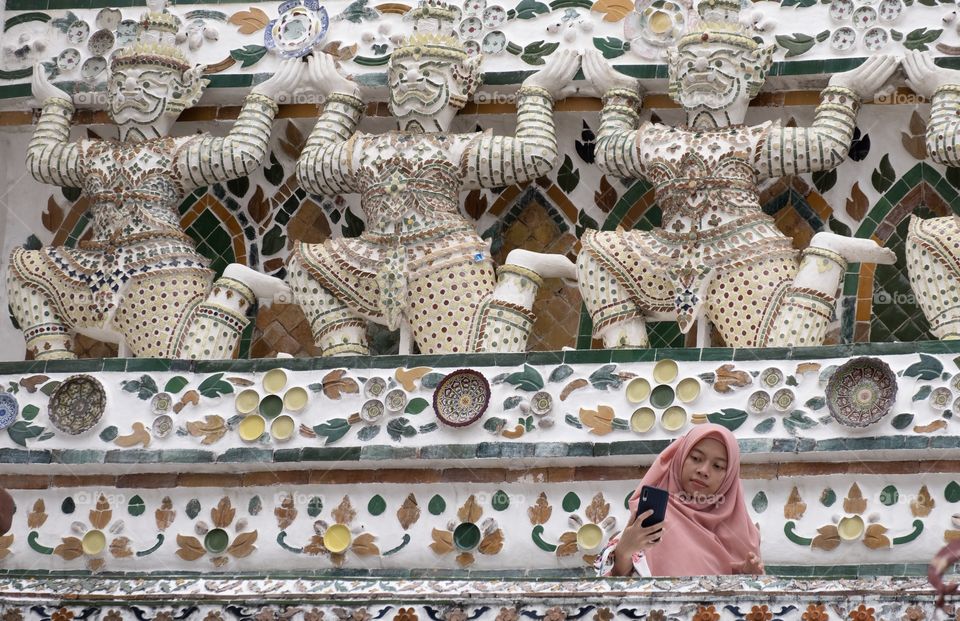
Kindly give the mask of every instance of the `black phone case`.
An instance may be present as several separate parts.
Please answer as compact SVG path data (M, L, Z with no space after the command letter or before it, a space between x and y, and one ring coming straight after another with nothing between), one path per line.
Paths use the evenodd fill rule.
M669 493L665 490L655 487L645 486L641 489L638 506L637 515L638 516L649 510L653 509L653 514L644 520L640 526L647 527L660 523L664 521L668 503Z

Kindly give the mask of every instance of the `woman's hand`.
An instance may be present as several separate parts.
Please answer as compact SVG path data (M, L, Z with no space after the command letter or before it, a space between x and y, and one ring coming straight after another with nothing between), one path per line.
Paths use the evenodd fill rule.
M653 510L648 510L633 519L622 532L615 551L616 558L614 566L613 574L622 576L631 574L633 570L633 555L644 551L650 548L658 542L662 533L663 522L646 527L642 526L643 521L653 514Z
M754 553L750 553L747 559L738 565L733 566L734 573L739 574L759 575L764 574L764 564L758 555Z

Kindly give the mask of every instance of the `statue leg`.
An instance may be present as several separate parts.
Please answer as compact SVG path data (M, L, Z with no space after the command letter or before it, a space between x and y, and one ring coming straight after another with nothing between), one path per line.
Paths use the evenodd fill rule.
M145 274L129 280L120 293L120 300L112 321L114 327L122 335L131 354L137 357L175 357L180 355L180 350L190 326L190 321L195 311L204 301L210 291L213 274L210 270L192 269L181 271L165 271Z
M538 253L516 248L509 253L503 266L499 268L497 283L493 292L479 307L477 323L480 327L476 343L470 346L474 351L493 352L524 352L535 320L533 305L544 278L561 278L572 280L576 278L576 265L563 255Z
M785 257L774 257L758 261L752 265L718 273L708 294L707 314L730 347L816 346L822 344L835 307L839 285L849 261L893 263L896 255L872 240L845 237L829 233L818 233L804 251L798 268L795 260Z
M287 265L287 281L292 289L294 299L300 306L309 321L316 345L321 348L322 356L355 355L370 355L366 334L366 321L351 310L317 282L303 266L299 254L293 253Z
M939 339L960 339L960 249L960 227L954 217L943 217L924 220L911 216L905 252L909 280L917 302L930 324L930 332Z
M584 303L594 323L594 335L602 339L605 349L650 347L642 310L620 284L614 274L589 251L583 250L578 254L577 261L578 283Z
M72 339L72 332L60 318L47 296L41 291L22 282L11 269L7 272L7 292L12 312L24 334L27 349L32 352L36 360L73 359L77 356L71 351Z
M752 347L771 346L771 334L778 336L781 330L791 331L785 319L789 316L811 314L811 309L826 311L828 321L831 308L822 309L808 292L793 290L793 284L798 272L798 261L789 255L759 259L747 266L717 271L708 289L704 306L704 313L722 337L726 347Z
M500 312L509 319L514 319L522 324L533 319L524 315L522 308L509 304L502 307L493 304L493 296L497 283L493 263L488 259L477 262L469 255L459 259L422 269L419 277L410 281L407 289L408 311L406 317L411 326L413 337L421 353L429 354L479 351L478 347L487 340L483 332L486 314ZM519 338L519 333L509 338Z

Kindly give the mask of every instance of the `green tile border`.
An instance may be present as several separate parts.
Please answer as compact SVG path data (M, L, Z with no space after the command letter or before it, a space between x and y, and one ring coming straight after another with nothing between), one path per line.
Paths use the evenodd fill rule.
M523 582L535 580L579 581L595 578L597 583L613 583L636 584L642 580L635 577L613 578L597 577L593 568L583 567L528 570L517 569L487 570L443 568L395 569L366 569L346 567L310 570L270 572L268 576L262 572L176 571L162 570L147 572L99 572L95 574L81 570L0 569L0 579L85 579L95 576L98 581L141 579L252 580L264 579L281 580L312 579L327 579L376 582L393 579L495 580ZM817 580L824 578L910 578L927 575L928 564L890 563L888 564L766 565L766 575L771 576ZM825 600L861 595L831 591L818 595ZM71 605L83 605L85 601L83 593L76 593L70 600ZM754 594L762 598L783 593L778 590L766 592L761 590ZM258 603L267 603L273 600L266 593L258 596ZM903 597L895 592L883 591L882 598ZM305 600L324 595L318 593L302 593ZM218 600L215 596L204 600L211 602ZM677 578L672 580L687 582L687 578ZM643 592L642 596L649 597L652 593ZM598 597L604 597L604 592L597 592ZM655 578L661 582L671 578Z
M185 464L208 463L250 465L279 463L302 464L307 468L312 463L346 462L372 464L379 461L415 462L462 462L467 459L479 467L493 467L502 459L539 457L556 458L588 458L614 456L648 457L658 455L672 442L672 438L649 438L634 435L608 442L594 442L587 440L535 442L488 441L415 446L381 444L330 446L312 446L282 449L231 446L220 452L196 449L171 449L151 450L139 448L125 449L34 449L0 448L0 464L53 464L79 466L97 466L107 464ZM909 451L956 448L960 443L959 435L935 436L903 434L850 437L842 436L823 439L787 437L752 437L739 440L741 453L745 455L827 454L840 452ZM887 429L882 421L874 431Z
M668 359L693 362L701 361L722 362L780 360L810 360L870 355L897 355L923 352L933 354L960 354L960 340L946 341L929 340L925 341L890 343L853 343L827 346L788 348L677 348L612 350L590 349L521 353L480 353L464 354L314 358L221 360L199 361L168 359L98 359L42 361L14 361L0 362L0 376L45 373L127 373L168 371L191 372L200 375L219 373L257 373L276 368L297 371L318 371L346 368L355 370L409 368L423 366L434 368L490 367L517 367L527 364L545 366L564 364L625 364Z

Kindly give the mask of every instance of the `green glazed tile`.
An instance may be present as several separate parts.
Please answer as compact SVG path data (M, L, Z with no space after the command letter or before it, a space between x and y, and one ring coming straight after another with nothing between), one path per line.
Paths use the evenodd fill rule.
M11 464L42 463L52 463L52 458L50 451L19 449L5 448L0 450L0 463Z
M700 361L732 361L736 350L732 348L715 347L717 348L704 348L701 350Z
M842 438L831 438L817 441L815 449L817 451L827 452L832 451L841 451L846 450L846 439Z
M37 11L47 10L47 4L46 0L7 0L5 7L6 11L28 11L32 10Z
M771 447L771 452L790 453L796 452L797 446L797 440L792 438L775 438Z
M161 452L161 462L166 463L213 463L215 460L215 455L212 451L193 449L163 449Z
M656 356L656 350L649 348L641 349L624 349L610 350L610 362L621 364L626 363L647 362L654 361Z
M467 445L445 444L439 445L427 446L420 448L420 459L473 459L476 455L476 446L471 444Z
M569 350L564 352L563 362L570 364L608 364L611 360L611 350Z
M700 357L700 350L696 348L665 348L656 350L655 360L671 359L679 362L688 361L699 361Z
M293 463L301 461L302 449L279 449L273 451L273 461L277 463Z
M611 447L610 443L594 443L593 448L593 452L594 456L606 456L610 455Z
M475 454L477 458L495 458L501 456L501 448L502 444L499 442L482 442L477 444Z
M121 450L110 450L106 451L104 463L160 463L160 451L141 449L123 449Z
M217 457L217 463L268 463L272 461L274 452L270 449L263 449L248 447L238 447L229 449L225 451Z
M241 373L249 372L252 366L251 361L237 360L197 360L195 370L196 374L208 374L224 372Z
M557 442L541 442L535 444L534 456L547 458L554 457L564 457L568 455L567 445L565 443Z
M44 373L46 364L44 361L35 361L12 361L0 362L0 375L31 374Z
M106 451L95 450L91 449L73 450L51 451L52 463L71 464L100 464L106 462Z
M550 351L548 352L531 352L526 355L526 363L533 365L557 365L563 363L563 351Z
M113 358L113 359L104 359L103 370L105 372L125 372L126 368L127 359Z
M534 455L536 444L532 443L505 443L501 445L501 457L504 459L509 459L531 457Z
M594 453L593 450L593 444L588 442L573 442L567 444L567 457L592 457Z
M301 461L305 462L312 461L323 461L327 462L334 461L357 461L360 459L361 447L306 447L302 449L302 457Z
M195 366L194 361L190 360L178 360L169 360L169 371L176 372L194 372Z
M414 459L418 459L418 447L403 446L397 447L382 445L371 445L361 447L360 461L367 460Z
M929 447L929 438L922 436L911 435L905 437L905 449L925 449Z
M132 358L127 361L126 371L131 372L167 372L170 368L170 361L163 359L141 358Z
M75 360L51 360L46 362L45 373L95 373L100 371L102 367L102 360L98 359L79 359Z

